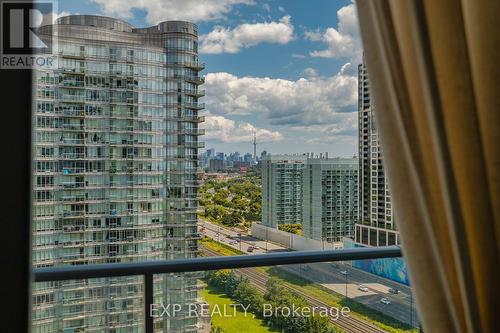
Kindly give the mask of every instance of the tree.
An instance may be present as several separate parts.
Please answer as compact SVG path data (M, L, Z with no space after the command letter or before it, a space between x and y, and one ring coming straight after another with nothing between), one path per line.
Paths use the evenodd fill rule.
M205 212L204 214L206 217L215 221L221 219L224 214L225 211L223 207L214 205L207 205L205 208Z
M226 226L236 226L239 224L243 221L243 219L242 215L238 212L229 212L231 213L226 213L222 216L221 221L222 224Z
M286 232L294 234L299 234L299 236L302 232L302 225L300 224L281 224L283 225L278 225L278 229Z
M236 288L234 292L234 298L239 302L245 306L249 306L249 311L255 314L260 315L263 308L264 301L263 297L254 286L251 285L248 279L242 279Z
M223 205L227 205L228 203L227 199L229 195L229 191L223 188L219 190L218 190L213 197L212 200L214 204Z

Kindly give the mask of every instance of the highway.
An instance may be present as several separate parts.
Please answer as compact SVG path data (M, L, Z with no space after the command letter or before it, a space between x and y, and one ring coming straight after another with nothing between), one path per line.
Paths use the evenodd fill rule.
M318 263L303 265L289 265L281 267L306 279L319 284L337 293L348 297L371 308L379 311L402 322L418 327L419 321L414 298L409 287L398 283L352 267L348 264L340 263ZM199 224L203 229L202 233L206 236L249 254L283 251L290 251L277 244L260 240L243 234L239 243L239 233L228 228L222 227L204 220ZM247 253L248 247L255 243L259 248L251 253ZM358 289L360 285L366 286L369 291L362 291ZM397 289L400 293L394 294L389 292L390 288ZM387 305L381 302L382 297L387 299L391 302Z
M343 316L333 317L329 318L334 325L349 333L385 333L387 332L370 323L352 316ZM234 269L235 273L239 275L244 276L261 292L266 292L266 284L269 278L270 277L266 274L253 268L244 268L240 269ZM332 307L304 293L285 284L285 287L295 293L300 295L306 299L311 307L324 308L328 308ZM218 256L218 253L206 248L201 249L206 255L213 256Z
M214 224L200 218L201 223L199 223L200 233L222 243L225 243L238 250L248 253L248 247L256 245L258 248L251 253L256 254L260 254L268 252L283 251L289 251L289 250L278 245L270 242L263 241L246 234L241 234L241 244L239 243L240 237L240 233L231 229ZM234 241L238 242L234 244L229 243Z

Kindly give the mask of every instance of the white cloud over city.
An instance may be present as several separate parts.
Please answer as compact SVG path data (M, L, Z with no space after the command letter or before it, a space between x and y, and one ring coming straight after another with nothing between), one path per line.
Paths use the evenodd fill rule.
M238 53L241 49L251 47L263 43L285 44L293 40L294 36L293 32L294 30L290 16L284 16L278 21L258 23L246 23L239 25L233 29L220 26L215 26L212 31L207 34L199 36L201 44L200 49L201 53L215 54L226 53Z
M254 134L254 132L259 142L274 142L283 140L283 136L279 131L275 131L256 127L248 122L231 120L222 116L217 116L208 114L205 120L204 127L207 130L204 139L226 143L237 142L235 143L246 142L252 142Z
M206 74L206 87L207 95L205 100L209 111L213 114L229 116L234 115L251 115L263 117L272 125L287 126L300 126L319 125L332 122L338 119L337 114L354 112L357 99L357 80L354 76L338 74L331 77L317 77L301 78L295 81L262 77L240 77L224 72Z
M160 1L156 0L91 0L100 6L104 14L112 16L117 16L128 19L133 17L133 9L138 10L142 10L147 13L146 18L149 23L155 24L161 21L170 20L208 21L223 18L237 5L254 5L254 0L164 0Z

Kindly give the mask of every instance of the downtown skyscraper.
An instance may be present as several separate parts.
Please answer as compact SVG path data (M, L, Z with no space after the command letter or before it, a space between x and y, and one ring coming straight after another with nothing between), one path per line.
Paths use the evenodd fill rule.
M53 53L57 60L55 68L39 69L35 73L33 177L33 266L40 267L141 261L195 257L197 253L197 194L199 166L198 151L204 144L197 138L204 133L199 127L204 118L198 114L204 105L197 101L204 93L199 87L204 81L198 74L205 66L198 61L197 26L189 22L169 21L147 28L135 28L123 20L89 15L76 15L59 18L56 24L40 28L37 34L50 40L54 35L58 43L54 44ZM140 332L143 324L143 281L140 276L122 277L35 284L33 292L33 332ZM197 303L197 273L155 275L155 303L186 305ZM198 332L198 319L183 313L175 317L155 320L155 330L163 332Z
M390 191L388 181L385 175L385 171L381 154L380 144L375 122L374 113L382 111L376 111L370 96L370 86L366 66L361 63L358 67L358 128L359 162L359 203L358 222L355 227L355 241L362 244L373 246L379 246L399 244L399 235L394 222L394 217Z

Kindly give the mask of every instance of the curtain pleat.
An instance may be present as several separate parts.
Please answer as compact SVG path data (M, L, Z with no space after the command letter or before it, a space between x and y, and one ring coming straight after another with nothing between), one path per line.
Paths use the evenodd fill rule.
M358 0L357 3L368 73L374 98L375 114L380 136L383 159L387 169L394 203L396 223L400 231L404 254L407 260L411 282L415 288L418 307L426 332L500 332L500 319L497 314L500 307L499 213L500 199L500 106L499 67L495 62L500 52L499 37L495 22L500 1L492 1L485 5L485 1L427 0L421 1L399 0Z

